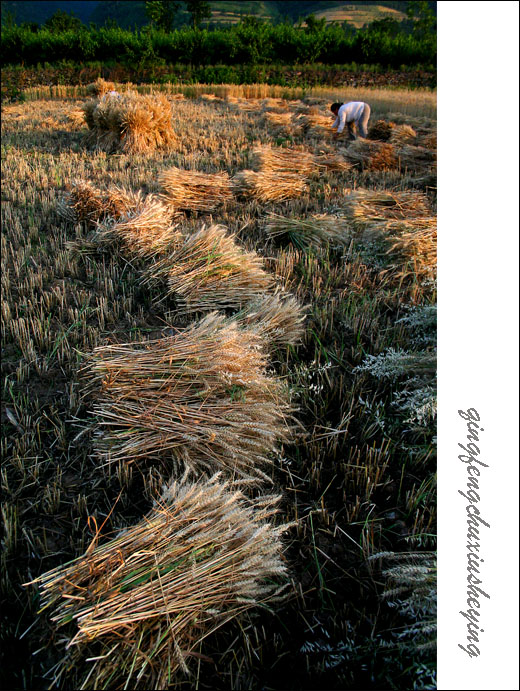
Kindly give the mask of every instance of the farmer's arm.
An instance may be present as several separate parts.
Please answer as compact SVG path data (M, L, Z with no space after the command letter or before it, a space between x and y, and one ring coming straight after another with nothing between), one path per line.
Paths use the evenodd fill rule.
M336 128L339 123L339 117L337 116L333 124L332 125L332 129Z
M343 130L345 126L346 122L347 114L347 109L345 108L340 108L337 120L339 121L339 125L337 131L339 135Z

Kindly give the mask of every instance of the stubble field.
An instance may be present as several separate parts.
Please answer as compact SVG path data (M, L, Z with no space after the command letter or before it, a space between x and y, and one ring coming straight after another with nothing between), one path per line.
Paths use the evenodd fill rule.
M2 583L3 675L6 688L82 688L435 688L435 415L436 245L435 93L318 89L304 96L274 87L186 87L186 94L164 93L173 114L173 134L167 149L138 153L102 151L87 131L82 109L88 95L70 86L58 94L42 87L29 93L27 102L2 106ZM262 519L262 528L252 530L245 562L233 552L228 580L253 559L264 535L273 530L263 565L239 582L286 585L282 598L265 598L252 589L230 604L229 593L219 606L189 599L182 622L153 601L154 643L141 655L151 630L144 614L137 629L128 617L117 632L93 626L66 649L82 625L77 619L52 620L59 597L107 604L91 583L67 595L65 586L43 612L44 588L30 582L77 557L117 553L120 537L156 524L157 507L180 501L187 482L219 501L211 482L241 495L233 514L245 523ZM384 119L370 142L331 140L330 101L360 99L372 105L371 126ZM146 198L158 203L137 227L131 212L121 220L107 210L107 196L116 187L146 211ZM229 548L218 527L191 558L184 575ZM152 387L156 350L167 348L169 395ZM179 561L145 572L165 600L165 581ZM103 201L85 217L71 205L86 182L85 194ZM229 514L201 510L192 519L231 526ZM134 569L128 575L113 597L145 586ZM193 396L176 403L181 387L200 388L198 415L193 414ZM147 555L166 550L153 530ZM168 651L161 647L177 624L180 633ZM175 528L164 544L181 544ZM202 575L198 590L214 581ZM187 179L186 171L205 174Z

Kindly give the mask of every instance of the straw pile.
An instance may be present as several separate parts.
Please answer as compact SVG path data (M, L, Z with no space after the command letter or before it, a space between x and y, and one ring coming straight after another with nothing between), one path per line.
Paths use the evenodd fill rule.
M432 168L435 168L437 156L436 151L431 149L420 146L403 145L396 149L396 154L399 159L401 168L412 172L423 173L431 172Z
M89 373L100 393L93 410L101 425L94 442L96 450L107 462L122 461L133 462L139 458L162 459L177 467L183 466L198 472L224 470L229 474L244 478L267 479L261 469L272 464L272 455L289 436L288 420L291 413L286 389L282 381L266 375L267 356L261 351L262 341L259 335L216 313L212 313L174 336L150 341L145 345L131 343L96 348L91 358Z
M130 91L123 94L107 94L97 102L87 102L84 107L86 122L90 131L87 139L99 149L111 152L118 150L128 153L141 153L160 148L168 148L176 140L173 131L171 106L165 95L142 95Z
M376 171L396 169L398 166L398 160L393 146L389 143L369 140L369 139L358 138L350 144L346 152L346 156L350 163L360 166L362 169Z
M143 198L140 192L135 193L118 187L112 187L105 191L94 188L90 183L82 181L76 181L72 185L70 190L57 206L57 213L69 221L75 223L84 221L91 225L95 225L99 221L110 217L118 218L133 211L143 203Z
M165 171L160 175L159 180L162 190L162 198L172 209L198 211L209 211L213 210L222 204L231 201L233 198L230 179L227 173L209 174L172 168Z
M191 659L199 657L200 642L219 627L252 607L280 599L286 577L286 568L283 562L281 536L289 526L275 527L272 522L280 497L270 495L250 501L233 485L216 476L205 482L172 484L155 507L138 523L100 546L91 545L83 556L42 575L33 582L39 585L43 609L51 608L51 619L69 635L65 656L53 670L55 684L73 669L88 667L78 688L85 689L169 688L179 673L189 674Z
M331 126L333 122L331 117L323 115L318 112L309 112L309 113L299 116L298 121L300 123L303 133L308 137L314 138L318 137L321 138L330 137L333 132Z
M408 125L404 124L405 125L396 125L392 130L390 136L389 142L397 147L402 146L406 144L414 144L417 137L417 134L413 128Z
M360 189L347 195L345 199L344 208L347 216L356 231L363 230L372 224L396 220L406 220L410 218L427 217L431 216L431 210L428 198L424 193L417 191L406 191L398 192L367 190Z
M431 130L436 128L436 122L431 118L424 116L415 116L399 113L388 113L387 118L396 124L405 124L411 126L417 131Z
M236 315L237 322L244 327L253 330L267 343L271 346L280 346L293 345L299 343L303 336L304 330L305 310L292 295L276 291L272 294L261 296L250 302L242 312Z
M375 122L369 126L367 134L367 138L371 140L383 141L384 142L389 141L391 136L392 132L396 125L392 122L388 122L382 119Z
M266 171L256 172L252 170L243 170L236 174L232 179L232 183L235 194L240 198L250 198L255 199L260 202L283 201L300 196L309 190L304 178L301 175L292 173L272 171Z
M168 293L175 294L179 304L178 309L179 313L197 312L238 308L271 286L273 279L262 267L262 259L254 252L247 252L237 245L225 227L216 225L203 227L188 238L180 248L151 267L145 279L146 282L166 281Z
M281 239L292 244L295 248L303 250L311 246L318 247L323 245L346 246L351 242L353 234L350 226L346 224L345 220L328 214L313 215L307 218L292 218L271 213L267 218L267 223L264 230L269 239Z
M315 155L314 159L318 167L334 172L340 172L348 170L352 168L352 164L347 160L346 155L347 149L342 148L333 153L323 152Z
M96 97L102 97L106 93L112 91L116 89L115 83L109 81L105 81L103 78L99 77L92 83L87 86L86 90L89 95Z
M162 201L150 195L134 210L116 220L108 218L103 224L98 224L94 239L101 243L116 243L122 245L131 257L146 259L153 258L179 246L182 242L183 236L177 226L173 224L170 210Z
M274 134L283 135L287 135L291 134L293 127L292 115L290 112L276 113L268 111L264 113L264 120L266 125Z
M273 171L297 174L304 176L308 176L314 173L319 168L312 153L304 149L284 148L278 147L262 146L254 149L253 154L252 165L257 170L269 172Z
M383 273L400 282L409 279L422 281L435 278L436 274L437 248L437 223L435 217L426 217L387 222L380 229L387 237L388 250L387 254L391 255L391 264Z

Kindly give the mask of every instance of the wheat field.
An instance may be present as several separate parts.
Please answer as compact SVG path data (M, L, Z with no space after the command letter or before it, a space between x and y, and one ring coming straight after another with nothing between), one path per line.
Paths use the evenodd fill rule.
M125 672L138 689L153 681L161 688L434 688L435 648L434 554L436 537L435 443L436 213L435 93L318 88L306 92L267 86L138 87L141 94L162 93L172 111L169 145L144 151L105 151L93 145L82 108L90 96L86 87L37 87L27 91L25 103L2 105L2 523L2 599L7 656L2 670L7 688L92 688L96 677L107 689L125 688L125 680L96 656L95 675L88 677L88 656L105 654L119 634L98 629L84 639L86 657L70 653L78 631L65 602L52 614L34 582L70 572L104 549L116 565L121 534L132 535L132 559L156 572L157 590L142 586L150 607L166 572L172 580L178 566L139 554L139 527L152 520L174 483L214 483L212 472L222 472L225 493L237 490L247 531L263 530L266 554L277 554L272 571L285 577L284 597L226 607L226 596L204 611L204 635L191 636L195 608L177 628L168 622L175 605L152 610L150 629L132 624L125 635ZM382 119L414 130L400 141L330 139L331 101L366 100L372 107L371 124ZM387 570L388 562L406 565L409 553L427 566L417 593L403 569ZM237 593L261 592L270 579L269 569L252 572L246 554L242 571L265 582L237 586ZM80 580L75 591L56 586L55 597L84 597ZM232 569L235 537L230 533L225 546ZM114 588L119 581L105 570L98 579ZM260 508L277 494L278 512ZM287 126L281 130L267 113L283 116ZM209 560L208 573L218 573L218 563ZM258 528L255 510L269 522ZM224 608L213 623L213 608ZM86 198L87 216L78 213Z

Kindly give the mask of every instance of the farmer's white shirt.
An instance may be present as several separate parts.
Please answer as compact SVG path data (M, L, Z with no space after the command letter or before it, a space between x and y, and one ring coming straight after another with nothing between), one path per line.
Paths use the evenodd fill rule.
M350 102L345 104L344 104L339 108L337 117L332 126L334 129L337 125L338 127L337 133L342 133L346 123L355 122L360 118L363 113L365 102Z

